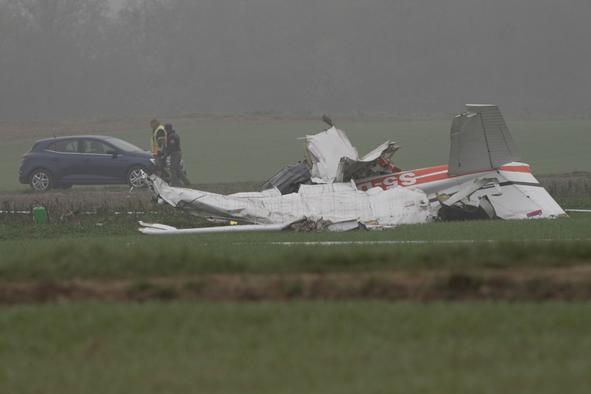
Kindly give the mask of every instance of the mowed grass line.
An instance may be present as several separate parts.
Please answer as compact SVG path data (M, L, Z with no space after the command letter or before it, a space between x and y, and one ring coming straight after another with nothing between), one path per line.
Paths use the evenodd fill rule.
M251 243L323 241L344 241L419 240L435 241L452 240L498 240L585 239L591 237L591 214L572 212L568 218L536 220L487 220L443 222L399 226L393 229L381 231L355 231L339 233L323 232L297 232L289 231L260 234L254 233L210 234L171 236L146 236L138 237L153 240L188 240L196 245L206 245L241 243ZM176 215L114 215L107 213L98 215L81 215L61 222L57 219L45 225L34 225L31 217L23 216L0 215L0 242L19 241L27 242L36 239L102 238L112 236L139 235L138 220L174 225L180 228L188 227L192 222L183 223ZM582 208L591 208L591 201L587 198L581 201ZM211 226L211 223L203 222L199 226ZM184 218L182 211L175 211ZM12 244L6 243L6 248Z
M356 272L367 272L383 270L461 270L493 268L567 266L591 263L591 243L570 241L536 242L506 242L442 245L436 244L387 246L383 245L326 247L322 246L289 247L281 246L227 246L224 251L197 250L186 244L175 243L151 245L147 243L121 252L116 249L126 247L122 242L113 242L109 248L95 243L81 246L73 242L59 243L54 247L41 249L32 253L25 252L23 257L4 259L0 264L0 280L53 280L83 278L93 279L159 277L188 274L239 273Z
M541 304L418 304L367 302L331 303L309 303L207 304L167 303L123 304L71 303L3 308L0 318L0 391L4 393L185 393L189 392L230 393L477 393L587 393L590 386L591 308L588 304L545 303Z
M591 215L579 214L570 219L526 221L495 221L440 223L402 226L394 230L379 232L325 233L273 233L170 236L147 236L137 235L107 236L101 226L102 235L72 236L60 239L31 239L26 237L15 240L0 241L0 280L22 279L51 280L79 278L118 278L168 276L183 274L218 273L274 273L359 271L393 269L454 269L463 270L472 268L526 266L561 266L591 262ZM432 241L432 243L387 244L393 241Z

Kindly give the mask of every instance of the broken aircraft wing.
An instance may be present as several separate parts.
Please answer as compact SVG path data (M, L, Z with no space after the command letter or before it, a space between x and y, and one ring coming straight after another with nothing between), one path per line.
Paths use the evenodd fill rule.
M283 225L244 225L222 226L195 228L180 229L173 227L155 223L146 223L139 221L140 226L139 231L144 234L151 235L172 235L195 234L233 233L234 232L268 232L281 231L288 227L291 224Z
M426 195L421 191L402 188L395 188L387 190L376 188L365 191L359 191L353 183L342 183L311 185L301 185L298 193L283 195L276 189L267 190L262 192L249 192L224 195L183 188L172 187L153 174L148 181L156 197L174 207L181 208L199 216L210 218L224 218L246 223L265 225L276 224L282 225L299 221L304 219L328 222L334 224L354 221L368 228L382 228L393 227L401 224L424 223L433 220L434 214Z

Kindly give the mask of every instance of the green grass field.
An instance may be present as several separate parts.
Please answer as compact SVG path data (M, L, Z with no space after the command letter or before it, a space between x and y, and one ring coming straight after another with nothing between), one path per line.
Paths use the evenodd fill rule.
M589 304L470 304L392 304L376 302L317 303L202 304L172 303L120 304L86 303L3 308L0 318L0 391L4 393L321 393L558 393L587 393L591 382L589 354L591 350L591 310Z
M471 393L475 392L586 393L590 385L591 315L588 302L559 303L551 299L587 300L591 298L591 214L576 214L556 220L459 222L404 226L383 232L226 234L198 236L152 237L138 234L136 219L175 224L179 216L127 217L103 212L96 216L53 217L49 225L35 227L27 216L0 215L0 385L0 393L302 393ZM205 118L173 121L183 138L186 163L193 183L261 180L302 157L303 146L296 138L324 127L320 122L297 120ZM159 279L178 280L184 291L203 291L201 279L213 276L289 278L299 275L331 276L338 275L370 275L365 282L371 295L354 301L332 301L321 295L316 302L190 302L170 287L155 287ZM590 120L509 121L523 156L537 174L562 173L577 170L591 170L587 149L591 140ZM403 145L396 161L403 169L446 163L449 146L449 121L398 121L383 120L337 120L363 154L389 138ZM380 292L391 282L379 282L388 273L412 280L443 271L443 282L434 281L435 296L426 303L371 301L367 299L390 299ZM30 137L0 142L0 191L25 190L15 179L19 158L33 144ZM82 301L68 293L72 288L59 286L86 281L94 286L122 284L124 292L154 293L145 299L123 297L126 302ZM567 181L554 186L563 207L591 208L586 181L574 190ZM146 130L117 130L115 134L147 149ZM285 290L294 294L301 294L300 283L285 282ZM496 298L479 292L489 286L497 287ZM487 302L466 302L474 293Z
M452 268L457 269L491 265L503 266L520 265L535 266L568 264L591 261L591 214L574 214L572 218L553 220L523 221L480 221L401 226L395 230L376 232L327 233L268 233L167 236L140 236L133 221L97 227L93 220L77 225L56 224L45 227L0 225L0 279L60 279L104 277L108 278L166 276L182 274L251 272L258 273L283 272L303 272L360 271L390 269Z
M160 288L158 298L169 300L125 303L57 300L48 304L16 304L0 306L0 393L184 393L189 392L240 393L432 393L512 392L529 393L586 393L589 386L591 313L588 302L454 302L317 301L313 302L190 302L175 300L170 289ZM43 226L0 224L0 296L13 283L37 283L43 288L62 281L87 279L110 282L128 278L135 291L148 288L150 278L182 277L195 287L195 275L220 274L289 275L295 273L375 273L378 279L384 271L406 272L416 276L427 270L447 270L461 279L474 270L485 269L502 272L510 267L533 272L546 268L585 267L591 263L591 215L576 214L570 219L535 221L497 221L445 223L405 226L391 231L364 233L288 233L162 237L136 235L132 221L110 222L98 227L92 218L77 224L52 224ZM387 244L381 242L422 240L441 241L468 240L480 241L475 243ZM290 242L335 242L373 241L378 243L352 245L284 244ZM534 290L545 291L540 281L533 281ZM590 282L580 282L587 289Z
M255 120L224 118L216 119L205 118L201 119L179 119L173 121L183 140L184 159L193 183L256 181L267 179L283 166L294 163L303 158L303 144L298 138L321 130L325 125L319 121L262 119ZM450 120L429 120L401 121L380 119L374 120L336 120L338 127L344 129L361 154L365 154L386 140L395 140L403 146L394 160L402 168L410 169L446 163L449 151L449 134ZM523 160L531 164L535 174L551 174L582 170L591 171L587 148L591 143L591 120L565 120L529 121L510 121L509 125L521 151ZM34 138L29 137L0 142L0 191L26 189L17 181L17 171L20 158L31 146ZM142 129L129 130L114 130L112 134L134 143L143 148L148 149L149 131ZM40 130L38 136L50 137L53 133ZM80 134L93 131L81 129Z

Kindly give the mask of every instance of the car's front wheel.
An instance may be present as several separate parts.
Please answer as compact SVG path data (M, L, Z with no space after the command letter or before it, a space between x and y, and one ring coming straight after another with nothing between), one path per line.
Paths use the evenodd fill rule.
M136 188L142 188L148 185L146 183L147 172L144 167L138 166L133 166L128 172L127 181L130 186Z
M52 176L50 172L44 169L37 169L31 174L30 179L30 185L33 190L40 192L44 192L50 190L53 186L53 181Z

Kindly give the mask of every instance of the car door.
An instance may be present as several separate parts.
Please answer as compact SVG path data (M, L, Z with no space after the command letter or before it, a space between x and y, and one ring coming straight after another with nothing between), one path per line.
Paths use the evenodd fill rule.
M73 183L81 176L82 168L80 167L81 161L81 156L78 151L78 140L73 138L74 139L60 139L50 144L45 150L47 154L47 167L58 180L63 183Z
M122 183L125 179L125 173L128 166L128 158L126 158L124 153L110 144L98 139L88 138L81 140L81 145L84 151L85 165L87 172L92 183L103 184Z

